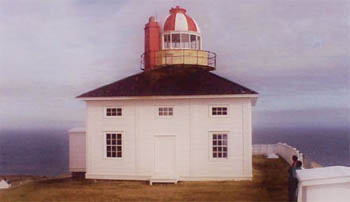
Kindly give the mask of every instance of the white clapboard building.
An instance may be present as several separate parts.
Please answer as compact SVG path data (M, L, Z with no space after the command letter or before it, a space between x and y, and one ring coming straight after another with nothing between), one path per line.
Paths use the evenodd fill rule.
M7 180L3 179L0 179L0 189L7 189L11 187L11 184L8 183Z
M162 27L151 16L145 27L145 52L142 56L142 72L101 87L78 96L78 99L85 101L87 106L86 119L86 129L70 130L70 172L84 172L87 179L107 179L150 180L150 182L169 182L201 180L246 180L252 178L252 106L256 103L257 93L249 89L210 72L216 68L216 55L211 52L202 50L202 40L200 31L196 22L186 14L186 10L180 7L172 8Z

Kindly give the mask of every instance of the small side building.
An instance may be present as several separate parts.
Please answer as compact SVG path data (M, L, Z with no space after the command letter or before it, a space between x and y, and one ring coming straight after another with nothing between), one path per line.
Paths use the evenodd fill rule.
M72 174L72 176L78 176L83 175L86 171L86 133L85 128L74 128L68 131L69 139L69 170Z
M299 187L298 202L348 202L350 199L350 167L336 166L330 166L332 167L327 167L307 169L297 170L297 175L299 182Z
M0 189L7 189L11 187L11 183L10 185L6 180L2 179L0 181Z

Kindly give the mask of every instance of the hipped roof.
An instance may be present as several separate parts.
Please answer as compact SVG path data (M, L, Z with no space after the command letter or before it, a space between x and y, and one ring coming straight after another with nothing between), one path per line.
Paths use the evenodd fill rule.
M196 66L192 67L171 66L167 66L156 69L142 72L128 77L79 95L78 98L116 97L143 96L185 96L208 95L221 95L258 94L256 92L229 80Z

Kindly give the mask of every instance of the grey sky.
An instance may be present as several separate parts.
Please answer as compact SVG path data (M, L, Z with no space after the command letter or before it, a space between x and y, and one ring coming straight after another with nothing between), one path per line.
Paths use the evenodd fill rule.
M13 128L48 127L65 128L84 124L84 103L73 98L79 94L130 75L139 72L139 57L143 50L143 28L150 15L155 15L159 21L163 22L170 8L179 5L187 9L189 15L197 20L202 32L204 49L217 52L217 69L215 73L246 86L261 93L254 111L254 127L301 126L309 126L336 127L350 125L350 1L340 0L295 0L291 1L273 0L263 0L249 1L245 0L209 1L198 0L176 1L156 0L150 1L74 0L0 0L0 129Z

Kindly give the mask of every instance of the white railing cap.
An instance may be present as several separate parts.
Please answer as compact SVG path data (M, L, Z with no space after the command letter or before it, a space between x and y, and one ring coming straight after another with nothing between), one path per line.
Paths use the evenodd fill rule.
M307 169L297 170L298 179L301 181L317 180L322 179L330 179L339 178L350 177L350 167L340 166L329 166L331 167L326 167Z
M86 129L82 127L75 127L77 128L73 128L67 131L70 133L85 133L86 131Z

